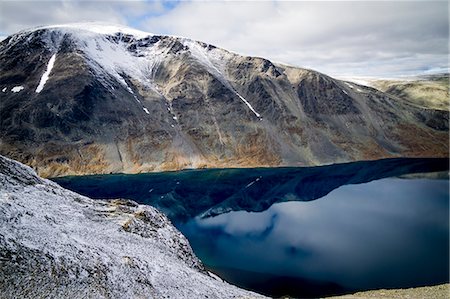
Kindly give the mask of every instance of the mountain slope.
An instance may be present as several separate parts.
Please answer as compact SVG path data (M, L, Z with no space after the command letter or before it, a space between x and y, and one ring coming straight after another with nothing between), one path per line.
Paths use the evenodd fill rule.
M165 216L150 206L143 206L131 201L123 200L104 201L87 198L62 188L50 181L39 178L29 167L0 156L0 224L2 228L0 235L0 292L2 298L194 298L207 297L209 298L258 298L263 296L242 290L211 277L194 254L186 238L175 228Z
M440 75L434 75L426 76L404 80L376 80L369 82L370 85L378 89L391 95L402 99L420 107L426 107L441 110L450 110L449 74L442 74Z
M2 100L0 104L0 153L31 165L43 176L95 173L155 171L205 167L238 167L292 165L311 165L399 156L448 156L448 112L417 107L405 101L394 100L378 90L337 80L314 71L275 64L263 58L241 56L207 44L179 37L154 35L122 27L86 24L73 24L37 28L12 35L0 43L0 87Z

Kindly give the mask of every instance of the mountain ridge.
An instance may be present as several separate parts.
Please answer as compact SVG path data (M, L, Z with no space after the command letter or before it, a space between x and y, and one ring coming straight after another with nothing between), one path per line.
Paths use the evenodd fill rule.
M0 136L0 153L30 165L44 176L120 172L131 173L212 167L304 166L393 157L439 157L448 155L448 112L412 106L406 101L393 100L389 95L372 88L334 79L318 72L273 63L263 58L242 56L208 44L180 37L126 33L128 29L112 27L71 28L75 25L58 25L66 27L42 27L12 35L0 43L0 85L2 100L0 110L2 132ZM40 92L36 89L50 65L50 70ZM49 63L55 54L54 65Z

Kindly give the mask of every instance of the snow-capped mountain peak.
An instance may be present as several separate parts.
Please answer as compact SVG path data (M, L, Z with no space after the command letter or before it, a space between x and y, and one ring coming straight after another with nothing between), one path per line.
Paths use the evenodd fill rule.
M45 29L49 29L53 30L56 29L74 32L76 31L83 32L81 31L105 35L114 35L119 33L136 36L134 37L139 38L143 38L154 35L154 34L135 29L122 25L100 22L81 22L75 23L60 24L41 26L26 30L21 32L28 32Z
M8 42L9 46L15 39L23 40L23 36L27 36L26 42L30 41L29 36L37 33L41 34L42 39L53 56L49 57L48 66L52 65L52 58L57 60L62 44L69 39L84 56L85 60L100 79L104 77L103 83L110 87L115 86L108 78L112 77L131 93L138 103L141 102L127 81L139 82L144 88L160 94L159 88L154 79L156 71L160 66L161 62L170 60L169 56L186 54L185 58L199 64L236 94L256 116L261 117L246 99L241 96L229 83L224 72L224 63L234 55L229 52L207 44L182 37L157 35L123 26L96 22L86 22L44 26L22 31L16 35ZM45 81L44 74L48 80L48 75L44 71L41 81ZM35 92L40 92L41 88L37 88ZM142 107L145 112L146 107Z

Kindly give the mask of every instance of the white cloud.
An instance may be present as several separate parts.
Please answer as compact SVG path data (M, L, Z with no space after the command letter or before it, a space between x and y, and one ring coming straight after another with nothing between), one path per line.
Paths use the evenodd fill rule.
M116 2L98 1L0 1L0 35L10 34L25 28L49 24L86 21L100 21L124 24L151 32L184 36L204 41L246 55L260 56L276 61L315 69L333 75L376 76L395 76L433 70L447 70L449 22L448 17L448 1L436 2L393 2L389 1L369 2L348 2L344 1L324 2L319 1L301 2L280 2L272 1L250 2L197 2L121 1Z
M149 2L139 1L69 1L65 0L45 1L0 1L0 33L5 34L11 34L24 29L43 25L47 25L89 21L98 21L126 25L133 22L133 20L138 19L146 15L162 13L164 8L160 1L153 1Z
M98 3L88 3L61 1L19 1L15 2L9 1L7 2L0 2L0 7L1 13L0 24L1 32L9 34L16 32L20 30L41 25L48 25L72 22L100 20L101 21L107 21L115 23L125 23L125 19L108 4L102 5Z
M140 25L149 31L185 36L205 41L243 54L261 56L277 61L317 69L335 75L397 75L422 71L433 68L446 68L448 49L448 2L206 2L183 2L168 13L155 18L149 18Z

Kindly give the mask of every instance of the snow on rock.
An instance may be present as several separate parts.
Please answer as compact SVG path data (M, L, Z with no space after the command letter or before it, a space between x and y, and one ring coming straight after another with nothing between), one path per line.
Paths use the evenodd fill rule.
M98 34L108 35L112 35L118 33L133 35L139 38L143 38L153 34L150 33L119 25L115 24L111 24L102 22L82 22L80 23L58 24L57 25L43 26L34 28L34 30L55 28L76 30L83 31L87 31Z
M129 50L130 42L142 38L152 36L150 33L140 34L133 34L133 29L128 28L126 29L116 30L109 32L109 35L98 34L91 31L82 31L75 34L79 41L79 46L84 52L91 67L98 73L106 73L114 78L119 82L132 94L135 94L123 76L125 75L129 78L141 83L143 86L152 90L159 95L160 93L156 85L153 81L155 75L155 71L164 58L168 49L163 47L159 47L157 43L151 46L140 48L135 53ZM117 41L111 41L110 36L117 36L112 33L124 32L122 33L132 34L131 41L119 35Z
M98 73L105 72L114 77L119 82L132 94L135 94L123 78L122 74L124 73L140 81L147 76L142 71L146 69L143 65L147 62L141 57L135 57L128 51L123 43L116 44L111 42L104 37L94 37L96 36L86 39L84 50L88 58L91 65Z
M144 113L150 114L148 109L144 107L143 110L146 112Z
M25 88L22 86L16 86L12 88L11 91L15 93L19 92Z
M208 273L193 252L187 240L170 222L166 216L149 206L141 205L129 200L93 200L62 188L55 183L38 177L32 169L17 162L0 156L0 252L0 292L3 298L153 298L247 298L257 298L262 296L238 288L216 279Z
M161 49L157 47L149 47L142 51L146 53L134 53L129 50L130 43L134 42L140 39L151 37L153 34L137 30L123 26L113 25L96 22L89 22L85 23L80 23L56 25L37 27L30 30L25 30L17 34L17 37L32 32L45 29L51 30L52 35L42 37L48 49L57 49L63 36L70 35L72 40L83 53L88 63L95 72L101 77L106 74L111 76L123 85L130 93L134 94L132 89L128 85L123 75L141 82L146 82L151 75L155 63L153 58L160 56ZM39 86L45 84L44 75ZM35 91L38 92L43 89L40 88ZM151 81L148 87L152 87ZM47 72L50 72L48 67Z
M191 53L202 65L206 67L211 74L215 75L219 80L222 76L223 78L222 71L216 66L215 66L210 58L210 53L196 41L195 41L188 39L182 39L182 43L189 48L189 50Z
M344 82L346 85L352 89L355 89L356 91L361 93L364 92L364 91L357 87L356 87L353 85L347 82ZM343 91L345 92L344 89Z
M137 102L141 104L141 101L136 97L137 96L133 94L134 98ZM131 90L131 89L130 88L130 90Z
M235 93L248 107L259 119L262 116L254 109L250 103L233 88L229 82L225 77L222 70L224 61L226 61L225 56L230 56L231 54L226 51L216 48L209 51L204 47L199 44L199 42L188 39L182 39L182 43L189 48L192 55L213 75L220 81L229 89Z
M56 54L53 54L50 59L47 65L46 71L43 74L40 80L40 82L36 89L35 93L40 93L44 87L44 86L48 79L55 62L56 58Z
M259 118L261 117L261 115L255 111L255 110L247 100L238 93L236 91L237 96L244 102L255 115Z
M386 79L383 77L371 77L365 76L361 77L347 76L339 76L338 79L345 81L351 82L359 85L371 87L374 81L379 80Z
M31 30L52 29L58 31L62 37L66 34L71 35L78 48L83 51L89 65L102 78L106 78L105 73L114 78L134 96L133 90L124 76L141 83L143 88L153 90L156 94L162 94L154 80L156 71L169 54L170 49L158 41L153 44L142 47L136 46L137 41L153 37L153 34L126 27L95 22L89 22L38 27ZM203 44L186 38L178 37L169 37L177 40L187 47L194 58L229 89L259 118L262 118L246 98L240 95L227 79L224 73L225 64L234 54L222 49L216 48L210 49ZM55 59L53 55L36 91L40 92L48 78ZM48 48L55 48L53 37L48 37ZM132 42L136 48L131 52L129 47ZM31 32L28 30L21 33Z
M353 89L355 87L353 85L347 82L344 82L346 85Z

